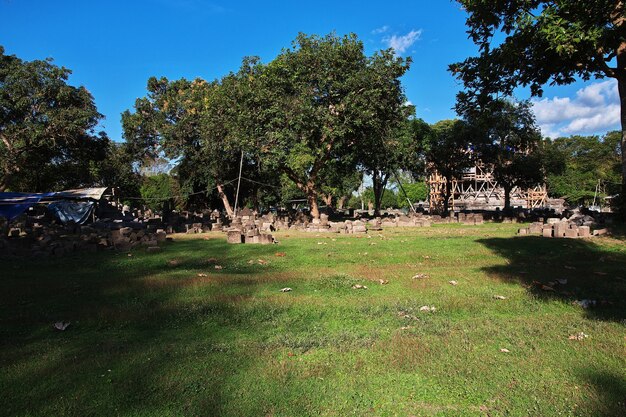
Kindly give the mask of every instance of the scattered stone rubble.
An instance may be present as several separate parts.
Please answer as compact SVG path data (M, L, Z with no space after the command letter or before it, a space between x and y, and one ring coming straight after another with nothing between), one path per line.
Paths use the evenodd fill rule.
M36 223L30 224L26 222L14 224L9 230L7 238L0 239L0 252L2 256L33 257L61 256L80 251L94 252L100 250L111 249L126 251L139 246L147 247L151 251L158 250L158 245L167 239L167 233L162 229L157 229L140 226L130 227L113 223L97 223L87 226L73 226L69 227L53 224L44 224Z

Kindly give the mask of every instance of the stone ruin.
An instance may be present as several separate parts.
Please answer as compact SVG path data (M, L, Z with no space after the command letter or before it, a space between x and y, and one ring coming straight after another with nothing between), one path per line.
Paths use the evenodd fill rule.
M531 223L529 227L518 229L518 235L536 235L549 238L586 238L605 234L609 231L605 228L598 228L600 222L605 222L604 218L597 219L589 214L584 214L577 210L569 217L558 218L554 217L546 219L545 224L542 220Z
M261 232L261 229L268 230L272 230L273 226L269 219L256 219L256 213L245 207L233 220L230 225L224 230L227 234L227 242L234 244L244 243L253 244L268 244L277 243L271 234Z

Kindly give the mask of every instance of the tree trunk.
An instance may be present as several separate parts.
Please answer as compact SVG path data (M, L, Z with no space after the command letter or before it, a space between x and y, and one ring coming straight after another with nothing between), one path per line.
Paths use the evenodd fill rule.
M317 195L314 191L310 191L307 196L308 204L309 202L311 216L315 219L319 219L320 217L319 207L317 199Z
M349 197L343 196L339 198L337 204L337 208L338 210L342 210L344 207L345 203L348 198Z
M620 107L621 129L622 127L620 146L621 144L621 162L622 182L621 191L619 199L619 208L622 216L626 216L626 78L624 79L618 79L618 88L621 107ZM618 66L622 68L626 67L626 50L622 54L618 55Z
M504 194L504 212L509 213L511 210L511 205L510 196L512 188L512 186L508 184L503 184Z
M373 184L374 198L374 216L380 216L380 210L388 177L374 169L372 180Z
M452 190L452 181L447 179L446 182L446 186L444 195L443 206L443 211L442 213L443 217L448 217L449 213L449 202Z
M223 184L217 184L216 188L217 186L218 195L222 201L228 217L233 218L234 214L232 207L229 202L228 198L224 192L223 191Z
M324 202L327 207L332 208L332 202L333 196L330 194L327 195L323 197Z

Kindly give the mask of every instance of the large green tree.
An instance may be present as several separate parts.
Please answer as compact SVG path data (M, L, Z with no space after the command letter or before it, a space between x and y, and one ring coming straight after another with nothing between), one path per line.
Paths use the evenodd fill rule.
M421 163L420 155L423 150L425 141L429 133L428 125L420 119L406 118L414 110L412 106L405 106L403 110L405 111L404 119L391 119L391 122L381 123L380 131L376 131L367 137L366 145L360 148L361 160L361 165L364 169L365 173L371 176L374 195L374 209L375 215L379 215L383 195L386 191L388 182L399 170L417 170Z
M233 209L225 190L226 181L236 176L239 163L240 147L231 140L226 120L229 103L220 83L216 81L210 83L200 79L191 81L184 79L170 81L165 78L152 77L148 81L148 96L136 100L134 112L126 111L122 114L124 136L131 152L137 159L165 157L176 162L178 175L187 191L215 187L227 213L232 216Z
M42 191L59 188L88 185L94 180L88 175L90 162L104 159L108 140L105 135L96 133L97 124L102 117L97 111L92 95L83 87L76 87L66 84L71 71L53 64L51 59L43 60L25 61L13 55L5 55L4 48L0 46L0 192L9 189L16 191Z
M457 111L464 116L466 121L469 125L473 144L473 156L490 168L498 185L502 187L504 192L504 209L508 211L511 207L510 197L512 191L516 186L525 189L542 183L545 178L545 172L542 165L542 154L538 151L541 140L541 134L537 126L530 102L526 101L518 102L505 99L498 99L482 103L482 107L476 106L471 101L467 102L460 100L457 105Z
M620 168L619 142L621 137L620 132L614 131L602 136L575 136L558 138L552 141L546 142L545 152L555 159L563 161L564 165L560 170L548 174L547 179L550 193L558 197L563 197L571 204L592 204L594 199L598 200L609 195L619 192Z
M324 182L323 173L330 166L356 164L359 147L369 146L368 140L377 134L382 135L391 130L404 116L402 107L404 100L398 79L408 70L408 62L395 56L389 51L384 51L368 57L364 54L363 45L354 34L340 37L332 33L323 37L300 34L290 49L283 50L277 58L268 64L259 80L257 91L265 96L263 131L262 159L292 180L307 198L313 217L319 217L318 200Z
M624 0L457 0L468 13L467 23L469 36L479 47L479 55L450 66L451 71L463 81L467 90L463 95L470 98L480 107L482 100L489 100L493 94L502 93L509 96L517 86L529 86L532 95L541 96L544 84L559 85L569 84L579 79L610 77L617 80L621 104L621 119L622 127L621 152L622 195L626 197L626 6Z

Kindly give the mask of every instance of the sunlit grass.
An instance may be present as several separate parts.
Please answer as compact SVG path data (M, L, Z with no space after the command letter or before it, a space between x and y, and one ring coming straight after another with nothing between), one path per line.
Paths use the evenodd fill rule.
M623 240L557 240L515 236L516 225L487 224L475 227L450 225L419 229L390 229L367 237L278 233L279 246L227 245L224 235L178 236L159 253L132 252L132 256L113 253L86 254L72 258L2 262L0 395L5 415L285 415L380 416L393 415L620 415L624 411L626 394L626 252ZM569 283L545 292L532 281L544 283L565 277ZM604 305L586 311L572 301L593 298ZM66 332L53 331L52 324L58 320L72 321ZM590 336L581 341L567 339L580 331ZM433 313L419 311L424 306L435 306ZM351 289L354 284L365 285L368 289ZM428 278L412 279L419 272Z

